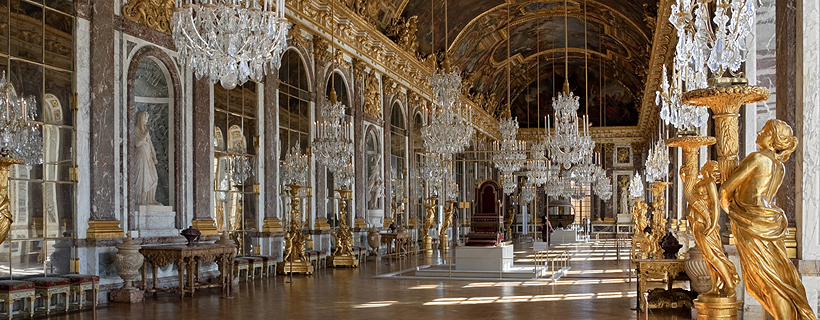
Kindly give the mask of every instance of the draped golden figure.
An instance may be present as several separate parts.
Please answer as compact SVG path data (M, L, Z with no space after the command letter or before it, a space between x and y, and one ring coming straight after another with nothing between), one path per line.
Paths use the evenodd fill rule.
M722 185L720 189L720 197L721 205L731 220L731 227L736 241L747 292L757 299L769 313L779 320L804 319L817 319L808 304L805 290L795 266L788 260L784 241L787 231L787 221L783 210L772 203L773 198L782 182L785 171L783 163L789 159L790 155L797 147L797 138L793 136L791 127L784 122L776 119L768 121L758 134L756 143L761 150L747 156Z
M724 254L719 233L720 229L718 222L720 214L718 203L718 191L716 185L720 173L718 163L714 161L708 161L701 169L702 178L698 180L691 192L683 192L690 204L687 220L690 224L695 243L702 251L712 283L712 289L703 295L719 296L723 291L728 298L735 296L735 290L740 280L734 265Z

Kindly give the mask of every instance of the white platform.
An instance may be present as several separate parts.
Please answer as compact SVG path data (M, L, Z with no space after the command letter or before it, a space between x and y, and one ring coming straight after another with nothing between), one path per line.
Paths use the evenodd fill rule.
M436 266L426 266L420 267L415 271L414 276L419 277L452 278L486 278L490 279L494 278L527 279L543 278L549 275L548 268L543 266L539 266L537 272L532 265L514 266L510 266L506 271L489 271L467 270L458 270L457 267L451 267L447 265L438 265Z
M498 272L510 270L513 264L513 244L508 245L487 247L469 246L455 248L455 269L461 271L491 271ZM532 268L529 268L532 275Z
M171 206L155 206L138 206L139 211L135 213L136 230L138 234L132 234L133 236L146 237L169 237L180 236L179 231L175 227L176 214Z
M551 244L556 244L573 243L579 241L578 236L578 232L575 230L571 230L555 229L550 236Z

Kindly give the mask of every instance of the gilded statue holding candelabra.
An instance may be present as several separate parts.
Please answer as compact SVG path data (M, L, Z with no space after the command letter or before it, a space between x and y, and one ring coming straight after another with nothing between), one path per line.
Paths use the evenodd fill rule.
M0 243L4 242L9 234L10 228L13 222L13 215L10 209L11 204L8 195L8 179L10 166L14 164L25 164L22 160L13 158L6 156L0 156Z
M301 186L297 185L286 185L290 188L291 206L290 226L284 237L285 245L283 256L283 262L277 266L277 273L298 273L313 274L314 268L305 257L305 242L308 237L302 234L302 226L299 207L301 202L298 196L298 192Z
M440 229L439 240L439 249L442 251L448 251L449 247L449 239L447 234L447 230L450 226L452 220L454 208L453 206L455 202L451 200L447 200L444 209L444 217L442 225Z
M435 204L438 198L434 196L429 198L428 197L425 207L427 214L424 221L424 228L422 229L424 250L428 253L432 253L432 239L429 234L429 230L433 227L435 216Z
M797 148L798 142L789 125L780 120L773 119L768 121L758 133L756 143L760 150L747 156L730 176L726 178L720 189L720 204L730 217L732 231L736 239L737 247L747 292L758 300L769 313L779 320L792 319L817 319L808 303L805 290L794 264L788 259L784 241L787 231L787 220L783 211L773 203L774 197L783 179L785 172L784 163Z
M352 192L349 188L344 187L338 190L341 196L339 218L338 220L339 226L338 230L331 233L335 240L335 248L327 264L332 267L358 267L358 261L353 254L352 250L353 242L352 233L347 224L347 213L346 209L347 205L347 200L350 199Z
M718 191L716 186L720 173L718 163L714 161L709 161L701 168L701 177L696 183L692 191L684 193L690 204L686 220L691 224L691 231L697 247L701 249L711 280L712 286L711 290L702 294L708 296L719 296L734 297L736 288L740 280L734 265L724 254L719 233L720 229L719 221L720 209L718 202Z
M650 236L645 234L644 231L648 225L645 217L648 209L648 204L644 203L642 198L632 198L635 204L632 208L632 216L637 218L635 227L639 230L635 231L640 233L641 237L633 240L633 258L636 254L638 259L645 259L649 258L650 253L655 252L656 248L660 247L658 243L654 243L654 248ZM635 252L637 244L638 252Z
M670 183L666 182L651 182L649 190L651 190L653 194L653 200L652 204L653 208L652 228L652 232L649 237L652 259L663 259L664 255L664 251L659 244L664 236L666 235L666 229L668 221L664 211L665 199L663 195L666 188Z

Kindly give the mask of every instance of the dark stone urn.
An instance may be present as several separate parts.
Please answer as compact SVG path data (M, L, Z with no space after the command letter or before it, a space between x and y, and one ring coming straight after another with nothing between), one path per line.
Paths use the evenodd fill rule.
M186 229L181 232L181 235L185 237L187 240L187 246L193 246L196 239L198 239L201 234L200 230L195 229L191 226L188 226L190 227Z
M682 246L673 234L669 232L662 238L661 244L660 242L661 247L664 251L664 259L677 259L677 255Z

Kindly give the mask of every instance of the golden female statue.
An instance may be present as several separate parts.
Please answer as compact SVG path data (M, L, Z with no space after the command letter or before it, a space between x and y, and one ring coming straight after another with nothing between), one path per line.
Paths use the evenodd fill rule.
M787 221L783 210L773 204L773 198L783 180L785 169L783 164L797 147L797 139L793 136L791 127L782 121L774 119L768 121L758 134L756 143L761 150L747 156L720 188L720 197L721 205L731 220L731 228L736 241L747 292L758 300L770 314L779 320L794 319L817 319L808 304L805 291L796 268L787 257L784 241L787 230Z
M725 292L727 297L735 297L735 290L740 280L734 265L724 254L719 233L720 229L718 222L720 211L718 204L718 191L716 185L720 174L717 161L708 161L701 169L701 178L695 185L692 192L683 192L690 204L687 220L690 224L695 243L702 251L712 283L712 289L703 295L720 296L721 291Z

